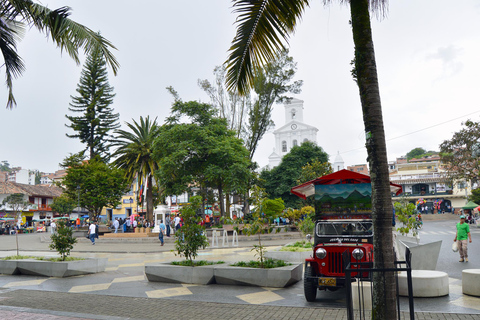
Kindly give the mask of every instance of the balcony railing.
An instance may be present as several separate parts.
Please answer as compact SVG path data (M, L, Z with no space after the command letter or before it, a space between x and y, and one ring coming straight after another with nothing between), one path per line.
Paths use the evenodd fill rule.
M52 211L51 207L47 204L31 204L29 207L29 211Z

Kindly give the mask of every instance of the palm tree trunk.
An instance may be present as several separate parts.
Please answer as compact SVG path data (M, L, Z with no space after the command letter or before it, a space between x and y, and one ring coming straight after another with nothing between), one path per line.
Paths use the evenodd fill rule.
M147 184L146 201L147 211L146 215L146 219L151 222L153 222L153 178L151 174L147 179Z
M374 228L374 267L379 268L394 268L394 258L391 221L392 210L387 157L381 104L374 49L371 30L368 0L350 0L352 23L352 29L355 47L355 74L360 93L366 136L366 143L372 188L372 209ZM374 273L374 281L372 319L396 319L396 299L394 274L391 272L387 274Z

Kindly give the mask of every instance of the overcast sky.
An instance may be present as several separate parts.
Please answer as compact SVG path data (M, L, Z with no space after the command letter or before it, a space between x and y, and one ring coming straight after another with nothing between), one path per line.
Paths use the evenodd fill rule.
M387 17L381 20L373 18L372 23L387 143L388 159L392 161L416 147L437 151L439 144L461 128L461 122L470 119L479 122L480 108L478 94L480 86L480 2L473 0L452 2L444 0L431 1L391 0ZM113 107L120 115L121 123L145 116L157 117L161 124L170 111L172 97L164 88L173 86L184 101L193 100L210 101L197 84L198 79L213 79L213 69L224 62L235 31L231 2L224 0L129 1L121 0L43 0L43 4L52 9L66 5L73 9L71 18L101 33L119 49L115 53L121 65L117 77L110 73L109 80L116 94ZM312 1L290 42L290 54L298 64L296 80L304 80L303 92L295 97L304 101L304 122L318 128L317 142L330 156L331 163L339 151L346 165L367 163L364 145L364 129L358 90L350 75L353 46L349 17L349 7L335 3L325 8L320 1ZM71 95L75 95L83 64L77 65L37 31L31 29L17 48L27 67L25 74L14 82L14 92L18 106L12 110L5 109L7 91L5 85L0 90L0 161L7 160L11 165L48 172L59 169L58 165L68 154L80 151L84 146L74 139L67 138L66 117ZM266 165L274 143L273 128L262 140L254 159L262 166ZM273 115L277 128L284 124L284 107L276 104Z

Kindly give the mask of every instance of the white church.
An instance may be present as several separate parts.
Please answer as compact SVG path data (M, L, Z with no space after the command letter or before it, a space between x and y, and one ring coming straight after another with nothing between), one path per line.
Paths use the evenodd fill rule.
M299 145L306 141L317 142L317 133L319 130L315 127L307 124L303 122L304 101L299 99L294 98L285 104L284 103L285 113L285 124L273 132L275 137L275 147L271 155L268 157L269 161L269 167L272 168L279 165L283 156L289 152L293 146ZM333 165L334 171L340 170L344 168L344 163L339 154L338 154Z

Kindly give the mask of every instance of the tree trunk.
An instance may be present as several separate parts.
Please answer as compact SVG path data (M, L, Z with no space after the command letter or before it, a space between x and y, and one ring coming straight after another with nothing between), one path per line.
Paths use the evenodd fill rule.
M394 260L392 230L392 207L389 180L388 165L379 88L371 29L368 0L351 0L352 29L355 47L355 66L356 78L360 93L366 137L366 143L372 188L372 209L374 228L374 267L379 268L394 268ZM373 286L373 302L372 319L396 319L396 304L395 281L393 273L384 274L380 273L374 273Z
M223 187L221 183L218 185L219 201L220 211L221 217L223 217L225 216L225 212L223 198Z
M227 219L228 217L229 219L231 215L230 212L230 208L231 204L230 199L231 194L229 193L228 192L225 196L226 200L225 203L226 201L225 211Z
M146 219L151 222L153 222L154 217L153 216L153 188L152 190L153 184L153 178L151 174L147 179L147 183L146 202Z

